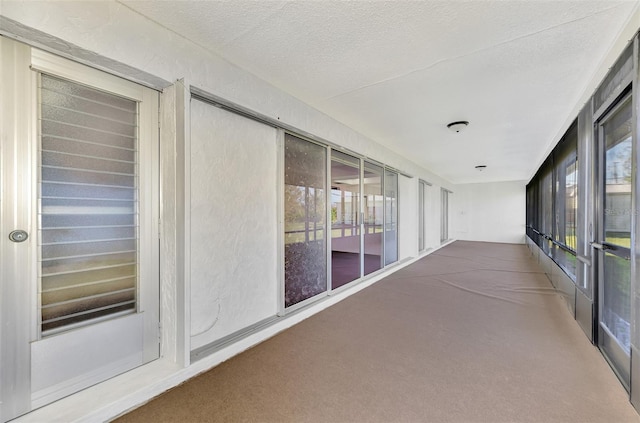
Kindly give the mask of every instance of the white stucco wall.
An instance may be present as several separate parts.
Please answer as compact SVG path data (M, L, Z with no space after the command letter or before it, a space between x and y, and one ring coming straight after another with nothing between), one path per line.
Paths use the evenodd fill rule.
M399 260L417 256L418 252L418 240L417 236L418 220L418 205L417 190L418 180L415 178L409 178L399 174L399 232L399 237L398 241L399 245Z
M456 185L454 194L450 195L450 215L452 236L461 240L513 243L524 243L525 223L525 190L526 184L523 180L515 182L506 182Z
M191 115L190 224L191 258L189 265L191 280L191 349L201 347L276 314L278 302L277 257L277 197L275 187L277 183L277 131L273 128L197 100L191 100Z

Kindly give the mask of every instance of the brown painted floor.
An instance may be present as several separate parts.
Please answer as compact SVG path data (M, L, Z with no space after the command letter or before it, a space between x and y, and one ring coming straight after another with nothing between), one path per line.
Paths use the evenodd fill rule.
M530 257L525 246L460 241L446 247L240 355L166 393L146 405L122 417L119 422L473 422L640 422L625 392L597 349L590 344L558 295Z

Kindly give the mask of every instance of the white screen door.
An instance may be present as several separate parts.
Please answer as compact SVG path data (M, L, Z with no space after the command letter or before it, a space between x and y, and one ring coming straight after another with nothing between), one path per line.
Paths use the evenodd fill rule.
M159 357L158 318L159 313L158 236L158 94L152 90L0 37L2 58L2 138L0 142L0 237L0 287L2 291L0 374L2 385L2 422Z

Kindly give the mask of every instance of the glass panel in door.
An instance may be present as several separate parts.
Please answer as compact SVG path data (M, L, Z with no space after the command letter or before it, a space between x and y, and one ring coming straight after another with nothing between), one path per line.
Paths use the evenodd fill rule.
M360 159L332 150L331 171L331 225L332 231L331 250L331 280L332 290L361 277L361 250L360 221L359 217L360 211Z
M383 172L383 168L371 163L365 162L364 167L364 190L363 194L364 224L364 275L369 274L382 268L383 248L382 240L384 219Z
M46 75L41 75L41 205L39 218L41 270L41 328L43 335L106 318L135 312L138 281L137 150L137 102Z
M600 314L599 345L624 383L628 388L630 365L630 319L631 297L630 258L632 215L631 193L632 189L632 110L629 96L600 123L601 169L600 181L602 182L601 201L603 213L601 217L600 244L602 248L599 252L600 265L599 276L599 310Z
M325 233L326 209L326 160L327 152L326 148L291 135L285 134L285 141L284 209L285 217L284 227L285 257L285 307L289 307L326 291L327 287L327 255Z

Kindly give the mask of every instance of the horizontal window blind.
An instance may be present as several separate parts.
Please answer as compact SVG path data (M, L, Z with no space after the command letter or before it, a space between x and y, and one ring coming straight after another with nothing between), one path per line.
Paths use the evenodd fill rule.
M41 131L40 172L40 199L39 220L41 329L45 335L118 315L134 312L136 308L138 269L137 123L138 119L137 102L50 76L42 74L40 80L40 127Z

